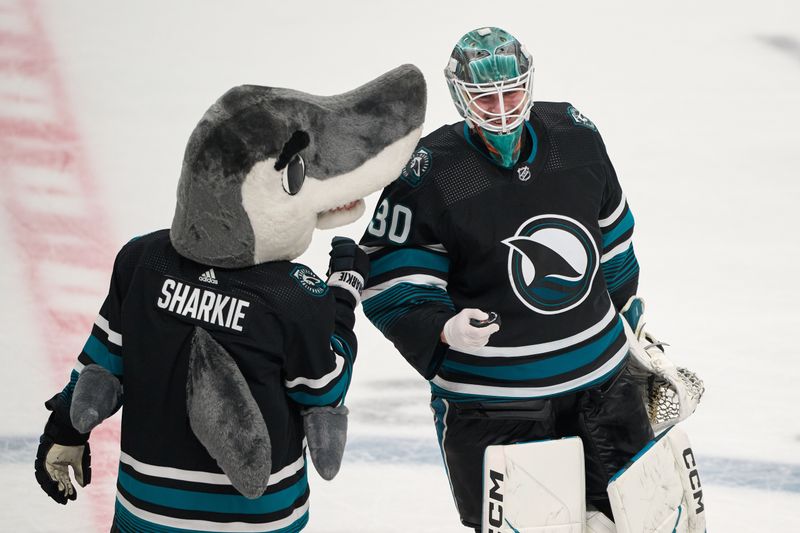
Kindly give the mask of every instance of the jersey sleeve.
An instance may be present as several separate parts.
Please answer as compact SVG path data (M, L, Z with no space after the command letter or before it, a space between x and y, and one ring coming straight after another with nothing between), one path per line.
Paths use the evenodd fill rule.
M71 402L72 393L82 370L89 365L96 364L102 366L123 382L123 348L121 308L126 295L135 261L135 253L130 242L117 253L112 273L108 293L92 326L90 334L77 358L77 362L71 373L69 382L62 391L61 395L67 403Z
M437 207L434 194L429 188L414 188L400 178L384 190L373 217L361 240L361 245L370 258L371 272L362 297L365 315L394 345L415 370L428 379L434 376L445 354L446 346L440 342L440 335L445 322L455 314L454 306L447 292L448 276L451 258L443 242L441 222L442 209Z
M290 399L303 406L337 406L343 404L349 387L357 351L357 342L354 332L356 300L349 292L338 287L328 287L329 293L314 302L309 295L305 311L291 326L286 349L287 357L284 372L284 385Z
M601 267L608 291L616 309L620 311L629 298L637 293L639 274L639 265L634 252L633 242L634 218L604 146L602 146L603 155L606 172L606 182L601 209L599 215L599 225L602 237L602 246Z

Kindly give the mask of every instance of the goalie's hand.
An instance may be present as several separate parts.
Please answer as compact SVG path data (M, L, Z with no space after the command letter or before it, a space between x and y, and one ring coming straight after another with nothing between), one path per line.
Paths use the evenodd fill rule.
M471 320L486 321L491 316L487 313L478 309L468 308L461 311L446 322L442 331L442 340L447 344L457 350L466 350L480 348L486 345L491 335L499 331L500 327L498 323L493 323L483 327L470 325Z
M91 463L90 448L88 443L76 446L65 446L57 444L47 435L42 435L38 449L35 464L35 477L42 489L55 501L61 504L65 504L70 500L76 500L77 494L69 473L69 467L71 467L77 484L84 488L91 480Z

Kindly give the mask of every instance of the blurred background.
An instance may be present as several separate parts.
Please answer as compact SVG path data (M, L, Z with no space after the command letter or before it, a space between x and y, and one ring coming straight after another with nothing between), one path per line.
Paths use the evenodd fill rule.
M113 511L118 421L110 421L92 435L95 480L66 508L49 501L34 482L32 462L46 416L42 403L64 386L105 294L114 254L129 238L170 226L184 146L191 131L208 106L230 87L246 83L285 87L326 95L347 91L402 63L418 64L429 82L429 106L425 133L458 119L441 74L454 43L465 31L489 25L504 27L524 43L535 57L534 99L570 102L598 125L637 220L635 246L642 270L639 293L648 301L648 329L671 344L670 357L702 375L708 391L696 414L685 423L699 459L710 532L800 531L800 392L800 348L795 334L800 326L800 237L800 5L782 0L741 1L605 2L354 1L286 3L255 1L90 1L0 0L0 313L3 383L0 393L0 531L107 531ZM427 386L359 311L357 329L361 347L348 401L352 413L350 439L342 473L332 483L313 478L310 532L459 532L460 527L435 441ZM367 217L350 226L318 234L301 261L322 273L332 235L361 236ZM367 198L370 214L378 197Z

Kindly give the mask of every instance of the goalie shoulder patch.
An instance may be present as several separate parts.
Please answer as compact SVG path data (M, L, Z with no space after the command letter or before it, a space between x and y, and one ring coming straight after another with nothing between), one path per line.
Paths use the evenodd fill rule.
M597 129L594 123L573 106L570 105L567 109L567 115L572 121L574 125L584 127L596 132Z
M425 176L430 170L432 162L432 154L426 147L419 147L414 153L409 161L403 169L400 176L401 179L412 187L418 187Z

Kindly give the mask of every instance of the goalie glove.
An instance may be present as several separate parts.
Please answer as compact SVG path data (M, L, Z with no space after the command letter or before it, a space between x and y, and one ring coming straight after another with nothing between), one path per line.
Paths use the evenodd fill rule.
M52 411L40 440L34 465L36 479L43 491L55 501L63 505L78 497L69 472L71 466L76 482L83 488L91 482L91 459L87 433L83 434L74 429L70 422L68 408L60 395L56 395L44 404L48 410Z
M687 418L695 411L704 392L703 381L693 372L685 368L677 367L665 356L664 346L668 345L659 341L644 329L644 299L633 295L622 309L623 325L628 339L632 365L649 374L645 402L651 424L655 433L659 433Z

